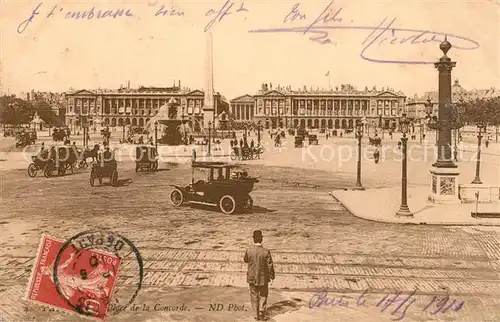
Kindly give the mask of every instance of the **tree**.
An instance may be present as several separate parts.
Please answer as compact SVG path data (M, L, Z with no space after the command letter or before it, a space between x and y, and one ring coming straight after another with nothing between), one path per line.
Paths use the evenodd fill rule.
M460 115L461 113L462 122L466 123L473 124L483 123L487 125L500 125L500 97L495 97L491 98L477 98L464 103Z

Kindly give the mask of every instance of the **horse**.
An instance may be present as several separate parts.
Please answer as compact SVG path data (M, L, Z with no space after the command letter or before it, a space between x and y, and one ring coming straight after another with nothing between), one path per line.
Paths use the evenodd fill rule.
M92 150L86 149L87 150L83 151L83 155L80 161L80 167L84 167L88 166L88 164L86 160L89 158L92 158L92 163L94 163L97 159L98 153L100 148L99 144L95 144Z

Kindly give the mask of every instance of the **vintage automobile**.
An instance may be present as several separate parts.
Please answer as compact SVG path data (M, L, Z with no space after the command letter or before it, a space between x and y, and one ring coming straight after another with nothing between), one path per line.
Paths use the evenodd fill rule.
M136 162L135 171L137 172L141 170L145 169L149 171L156 171L158 168L158 152L154 146L145 145L141 145L136 147Z
M190 185L184 187L172 185L173 189L170 195L172 205L178 207L186 202L219 207L222 212L227 215L252 209L253 205L253 199L249 194L253 189L255 183L260 181L257 178L249 177L246 171L230 171L239 167L221 162L192 162L193 177ZM204 172L208 172L207 181L201 180L194 182L194 174L195 170Z
M31 157L33 162L28 167L28 175L31 177L35 177L38 171L43 170L44 177L52 177L55 170L60 175L64 175L68 171L73 173L78 161L77 155L74 146L59 146L49 150L44 150L38 154Z
M317 135L313 134L312 134L308 135L309 146L310 145L318 145L318 139Z

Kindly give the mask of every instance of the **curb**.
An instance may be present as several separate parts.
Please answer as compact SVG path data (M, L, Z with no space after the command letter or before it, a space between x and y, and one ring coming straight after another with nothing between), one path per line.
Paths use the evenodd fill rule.
M354 216L368 221L386 223L392 224L409 225L422 225L445 226L481 226L500 227L500 223L471 223L451 222L447 223L443 222L435 222L431 223L423 222L407 222L394 220L380 219L382 218L363 216L355 213L351 208L341 201L339 197L337 197L335 193L337 191L333 191L328 194L334 198Z

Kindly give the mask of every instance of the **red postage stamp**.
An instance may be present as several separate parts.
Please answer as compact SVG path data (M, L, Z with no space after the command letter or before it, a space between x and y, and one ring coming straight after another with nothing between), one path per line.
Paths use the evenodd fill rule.
M71 246L66 248L59 254L65 242L43 234L39 247L25 297L28 301L81 314L93 318L104 320L108 311L108 307L116 282L121 261L117 256L96 250L79 248ZM54 267L58 255L57 267Z

